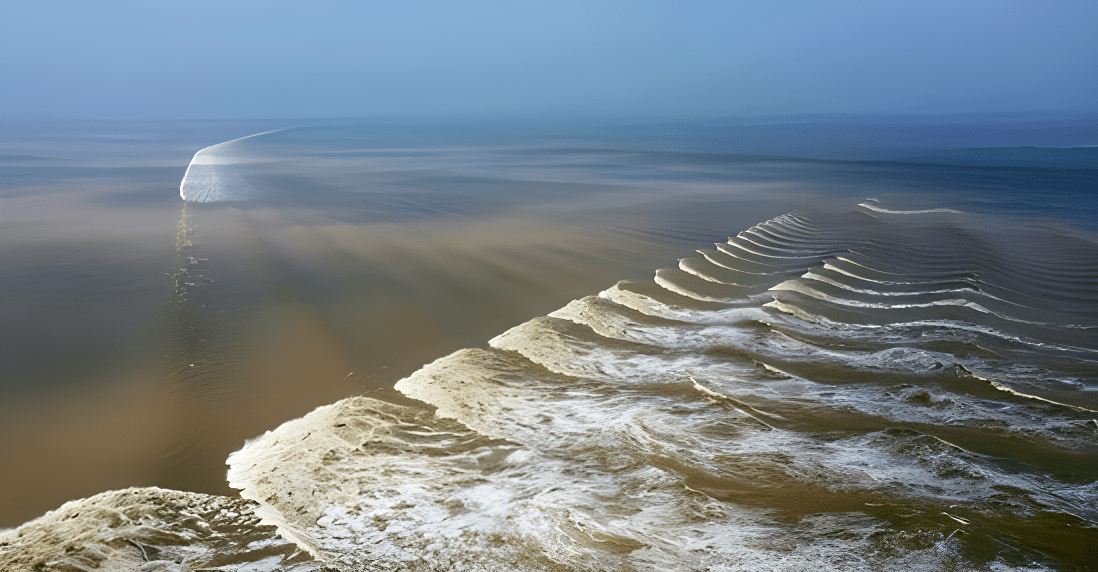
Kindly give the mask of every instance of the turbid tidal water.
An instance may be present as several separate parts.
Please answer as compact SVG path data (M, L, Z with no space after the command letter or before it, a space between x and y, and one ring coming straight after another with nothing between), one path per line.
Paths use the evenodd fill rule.
M18 125L0 146L0 396L0 526L15 526L71 499L132 486L159 486L198 495L147 489L73 503L0 539L0 559L125 567L162 557L177 567L488 569L1091 569L1098 556L1098 179L1093 120L997 118L926 122L829 120L789 124L613 126L331 122L322 124L208 123ZM97 537L107 514L123 514L123 525ZM57 531L83 539L66 553Z

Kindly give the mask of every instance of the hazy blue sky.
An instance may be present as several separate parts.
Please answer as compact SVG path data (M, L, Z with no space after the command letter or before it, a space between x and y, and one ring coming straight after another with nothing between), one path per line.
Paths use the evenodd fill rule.
M64 2L0 0L0 117L243 118L479 114L556 114L699 117L729 115L837 112L950 112L1042 110L1098 110L1098 2L925 1L579 2L230 2Z

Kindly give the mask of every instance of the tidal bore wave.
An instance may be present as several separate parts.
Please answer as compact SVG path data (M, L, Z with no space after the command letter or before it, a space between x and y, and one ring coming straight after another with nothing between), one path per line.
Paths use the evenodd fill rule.
M343 399L262 435L229 458L229 482L259 504L256 514L319 559L339 569L709 570L1020 569L1075 567L1098 561L1098 374L1098 244L945 209L909 211L872 207L836 214L796 212L767 221L656 274L654 283L623 282L502 333L482 349L464 349L436 361L396 384L398 392Z
M180 185L180 197L186 202L201 202L243 201L260 197L260 191L245 178L255 166L273 161L269 150L256 151L248 145L250 139L277 132L269 131L247 136L217 144L199 150L188 165Z

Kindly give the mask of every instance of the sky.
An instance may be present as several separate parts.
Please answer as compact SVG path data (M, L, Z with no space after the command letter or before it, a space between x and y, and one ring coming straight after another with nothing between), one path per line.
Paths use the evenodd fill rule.
M311 1L71 2L0 0L0 118L239 119L268 118L496 116L593 116L675 118L827 113L912 114L1035 111L1098 111L1098 1L877 1L657 2L648 1L456 2L405 0L390 2Z

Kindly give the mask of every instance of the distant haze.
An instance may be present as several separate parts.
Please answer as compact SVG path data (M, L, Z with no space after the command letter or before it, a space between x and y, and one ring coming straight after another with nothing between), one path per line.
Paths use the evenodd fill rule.
M0 119L69 117L175 119L478 115L495 114L689 118L734 115L818 113L939 113L1098 109L1098 3L1092 2L606 2L379 2L227 2L144 3L0 2Z

